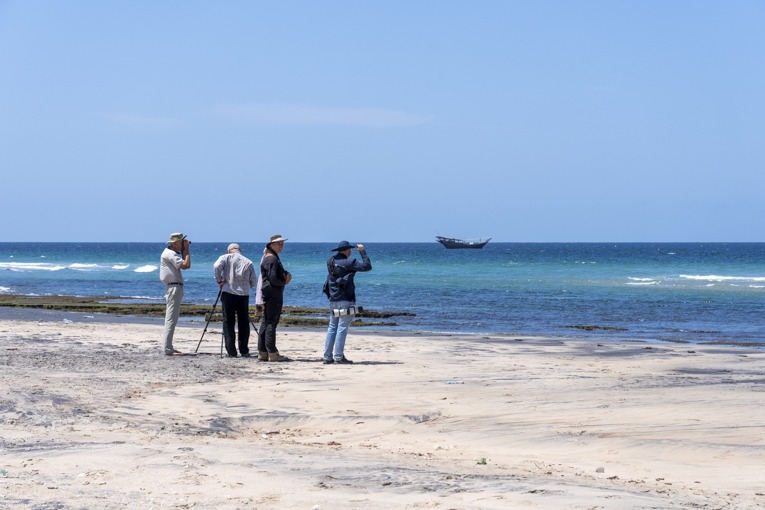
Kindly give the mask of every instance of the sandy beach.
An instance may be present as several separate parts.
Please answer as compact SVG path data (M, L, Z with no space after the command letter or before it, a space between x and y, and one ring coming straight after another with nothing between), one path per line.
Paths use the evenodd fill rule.
M354 366L325 366L320 362L324 330L280 329L278 347L295 362L267 363L251 359L219 359L220 326L209 332L198 355L172 359L159 355L161 323L91 322L74 313L73 322L0 319L0 509L35 508L221 508L370 509L399 508L482 509L534 507L563 509L765 508L765 350L620 341L594 341L505 336L431 335L351 331L346 351ZM179 326L175 347L192 353L201 333L199 327Z

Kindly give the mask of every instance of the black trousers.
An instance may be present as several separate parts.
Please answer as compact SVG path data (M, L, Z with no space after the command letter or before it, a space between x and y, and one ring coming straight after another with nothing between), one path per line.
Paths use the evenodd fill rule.
M281 315L283 304L283 298L267 298L265 301L263 319L259 330L258 349L261 352L277 353L276 342L276 331Z
M244 355L249 353L248 345L250 333L249 310L249 296L243 296L231 294L223 292L221 298L223 314L223 333L225 341L225 346L227 353L231 356L236 356L237 352L235 344L235 322L238 322L239 340L238 344L240 354Z

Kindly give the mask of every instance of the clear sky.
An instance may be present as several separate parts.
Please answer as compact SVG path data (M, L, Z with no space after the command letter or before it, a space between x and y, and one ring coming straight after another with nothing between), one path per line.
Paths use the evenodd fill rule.
M743 1L365 1L8 1L0 0L0 241L164 241L170 232L181 231L198 241L260 242L277 233L296 241L431 241L436 234L465 237L490 236L499 241L765 241L765 1Z

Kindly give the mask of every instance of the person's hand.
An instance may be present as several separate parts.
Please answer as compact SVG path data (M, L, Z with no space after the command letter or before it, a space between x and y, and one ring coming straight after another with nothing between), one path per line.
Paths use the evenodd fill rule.
M290 283L292 279L292 275L290 273L286 273L285 278L285 285L289 284Z
M360 251L364 250L364 248L363 244L357 244L356 247L358 251Z
M191 242L187 239L183 240L183 246L182 244L183 250L188 250L189 246Z
M223 282L218 282L219 288L222 292L222 290L225 284L225 281L221 281Z

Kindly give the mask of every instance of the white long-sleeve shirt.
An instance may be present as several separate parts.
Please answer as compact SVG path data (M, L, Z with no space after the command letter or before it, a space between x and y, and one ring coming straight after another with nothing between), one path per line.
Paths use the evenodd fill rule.
M214 263L214 274L217 281L225 281L222 291L227 293L236 295L249 296L251 288L256 287L258 282L257 273L251 261L238 252L223 255Z

